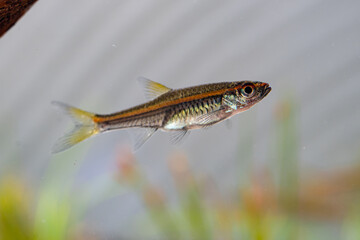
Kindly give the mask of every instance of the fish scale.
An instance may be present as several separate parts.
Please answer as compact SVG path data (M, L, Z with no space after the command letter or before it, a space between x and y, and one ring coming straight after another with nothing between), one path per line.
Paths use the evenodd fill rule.
M171 115L168 120L163 127L168 130L184 129L188 129L195 128L195 126L199 127L201 125L201 121L197 122L199 116L206 114L208 114L212 112L217 111L221 108L221 97L214 97L202 100L197 100L190 102L181 104L174 112L172 117ZM220 114L217 119L213 119L213 122L219 121L221 118ZM207 123L210 124L212 123Z

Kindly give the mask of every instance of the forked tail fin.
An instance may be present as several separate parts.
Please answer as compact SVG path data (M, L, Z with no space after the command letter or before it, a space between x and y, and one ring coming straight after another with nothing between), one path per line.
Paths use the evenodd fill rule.
M75 127L69 132L59 139L58 139L52 149L52 153L57 153L63 151L84 140L100 132L97 124L93 120L94 114L82 110L71 106L61 102L53 101L52 104L58 107L71 117L75 124Z

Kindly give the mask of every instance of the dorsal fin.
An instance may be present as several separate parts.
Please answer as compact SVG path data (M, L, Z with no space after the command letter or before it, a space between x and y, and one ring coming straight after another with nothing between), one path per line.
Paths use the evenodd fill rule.
M143 87L146 99L149 100L150 100L154 99L167 92L173 90L159 83L153 81L144 77L140 77L139 76L138 81Z

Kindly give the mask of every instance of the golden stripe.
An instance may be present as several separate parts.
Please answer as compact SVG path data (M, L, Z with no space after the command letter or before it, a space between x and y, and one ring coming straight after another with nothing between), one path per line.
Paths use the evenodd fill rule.
M185 102L201 99L213 96L222 94L233 89L226 88L220 90L198 94L191 96L186 97L177 99L170 101L165 101L162 103L144 108L131 111L132 112L121 113L111 116L94 116L93 120L97 123L107 121L109 121L126 117L131 117L140 114L160 109L161 108L179 104Z

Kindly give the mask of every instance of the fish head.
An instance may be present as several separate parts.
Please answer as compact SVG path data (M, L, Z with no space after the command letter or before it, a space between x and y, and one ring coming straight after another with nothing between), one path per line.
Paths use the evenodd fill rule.
M271 90L271 88L268 83L261 82L243 81L244 82L239 82L239 83L235 88L237 109L241 109L244 110L248 109L263 99Z

